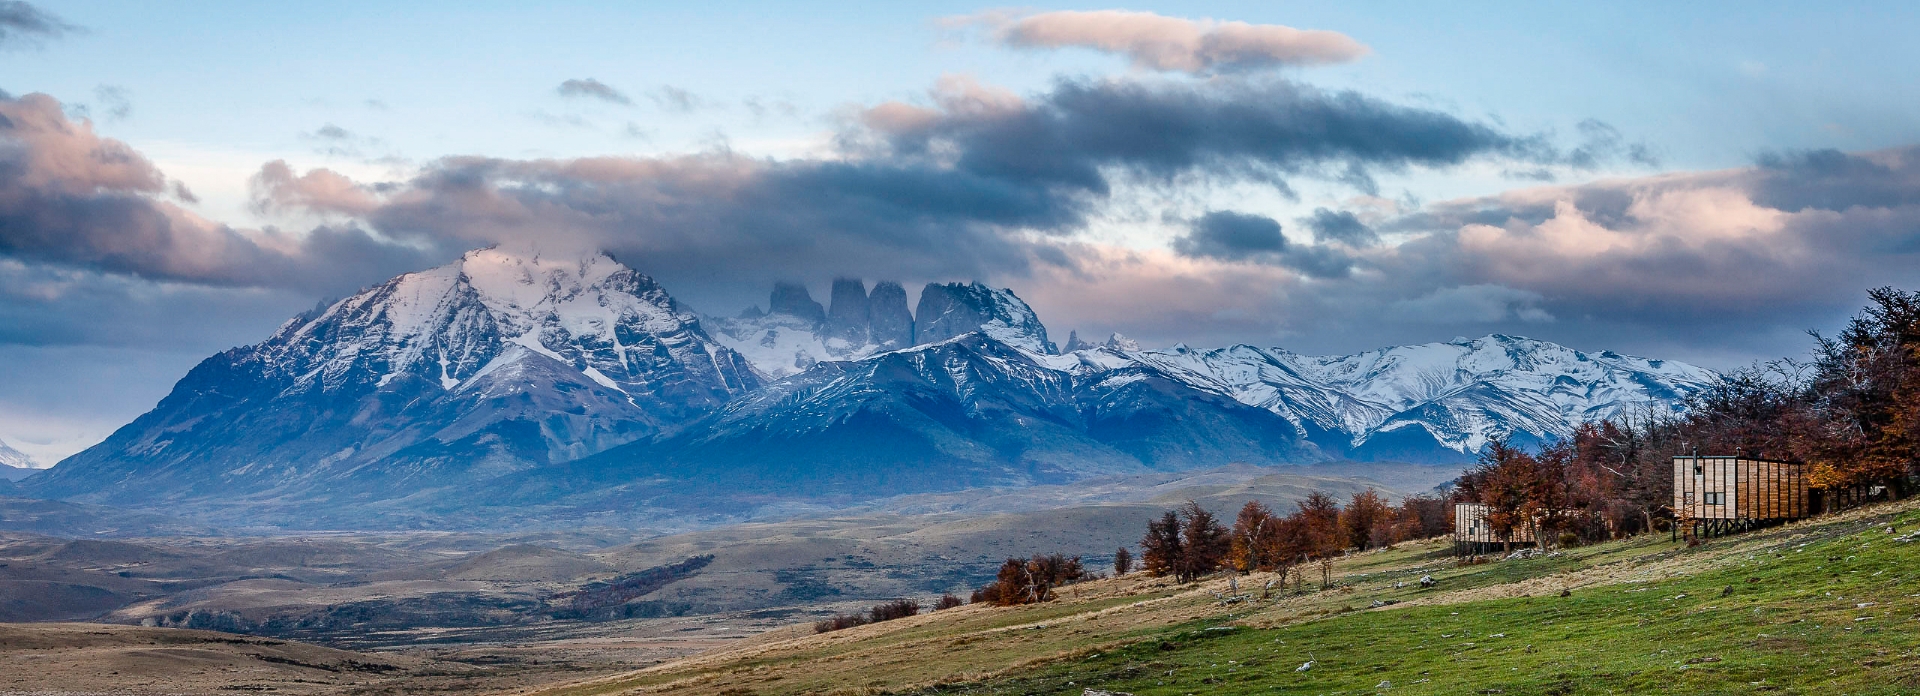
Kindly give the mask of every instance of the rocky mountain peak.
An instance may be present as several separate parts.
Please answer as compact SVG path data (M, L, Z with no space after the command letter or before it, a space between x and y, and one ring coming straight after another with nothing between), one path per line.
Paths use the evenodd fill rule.
M1046 329L1033 310L1010 290L991 288L976 281L971 283L928 284L923 290L915 313L917 342L922 344L936 342L977 331L983 332L1001 342L1038 353L1057 354L1059 349L1048 339Z
M870 338L882 350L892 350L909 347L916 344L915 320L908 308L906 291L898 282L882 281L873 286L868 298L870 310Z
M796 317L816 325L826 322L825 309L817 301L813 300L805 286L798 283L782 281L776 283L770 297L768 313Z
M871 325L871 306L865 285L860 279L848 278L837 278L833 281L829 308L827 312L823 332L826 337L841 339L852 345L863 345L869 342Z

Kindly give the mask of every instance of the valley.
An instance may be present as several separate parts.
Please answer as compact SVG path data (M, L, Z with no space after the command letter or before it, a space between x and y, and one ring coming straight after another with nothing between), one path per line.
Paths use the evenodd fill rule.
M1599 694L1624 691L1761 692L1802 693L1816 687L1855 693L1900 693L1920 685L1913 658L1920 647L1920 579L1911 564L1920 529L1920 504L1907 500L1691 545L1654 534L1527 557L1462 565L1444 540L1409 542L1336 560L1332 588L1266 573L1218 574L1191 585L1139 573L1069 585L1052 601L1021 607L971 605L817 635L807 613L743 612L546 627L369 632L347 652L264 637L118 625L37 623L0 625L0 663L32 664L64 693L215 693L234 690L323 693L745 694L851 693L880 694L1080 693L1089 688L1140 694L1314 692L1507 693ZM723 535L653 547L654 552L720 544ZM883 576L890 570L877 564L832 577ZM489 574L524 565L491 553ZM811 556L849 547L830 544L801 554ZM0 688L26 691L27 677ZM1222 602L1236 587L1247 599Z

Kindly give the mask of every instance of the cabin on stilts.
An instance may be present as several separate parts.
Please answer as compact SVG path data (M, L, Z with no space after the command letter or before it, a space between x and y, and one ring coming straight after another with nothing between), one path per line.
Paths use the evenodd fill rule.
M1486 504L1461 502L1454 505L1454 550L1456 556L1467 556L1493 552L1503 552L1509 545L1532 545L1536 543L1531 526L1525 524L1517 525L1506 534L1500 534L1487 520L1490 509Z
M1673 457L1674 481L1673 508L1676 521L1672 534L1676 540L1684 530L1693 537L1718 536L1809 517L1816 509L1803 464L1737 456L1701 456L1696 454Z

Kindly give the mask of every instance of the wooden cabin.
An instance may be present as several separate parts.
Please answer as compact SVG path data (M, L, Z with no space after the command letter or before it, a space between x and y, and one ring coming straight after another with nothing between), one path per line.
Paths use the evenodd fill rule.
M1815 508L1804 466L1796 463L1735 456L1677 456L1673 458L1674 476L1673 511L1682 525L1690 525L1693 535L1715 535L1750 529L1765 524L1808 517Z
M1490 508L1485 504L1461 502L1454 505L1454 540L1456 555L1469 555L1492 551L1500 551L1510 544L1530 545L1535 543L1531 525L1517 525L1505 536L1498 534L1486 520Z

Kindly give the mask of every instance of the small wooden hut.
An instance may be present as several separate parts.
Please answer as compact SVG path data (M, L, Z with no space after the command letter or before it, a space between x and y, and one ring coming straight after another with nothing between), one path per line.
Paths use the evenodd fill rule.
M1454 505L1454 543L1456 555L1462 556L1503 550L1510 544L1534 544L1535 540L1531 525L1517 525L1506 535L1499 534L1487 521L1489 507L1484 504L1461 502Z
M1676 537L1681 525L1689 525L1692 534L1712 536L1744 531L1768 524L1808 517L1814 509L1804 466L1796 463L1735 456L1691 456L1674 457L1674 488L1673 509L1678 522L1675 529Z

